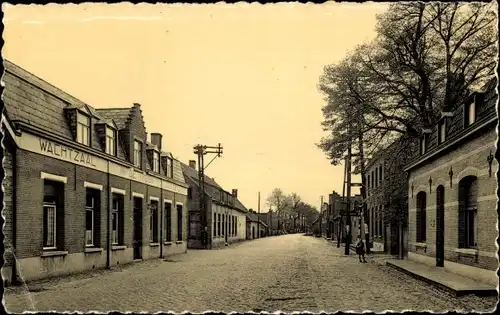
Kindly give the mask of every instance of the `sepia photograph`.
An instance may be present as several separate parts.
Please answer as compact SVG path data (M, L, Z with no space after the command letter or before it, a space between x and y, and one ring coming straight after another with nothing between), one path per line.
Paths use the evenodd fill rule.
M7 313L41 312L118 313L244 313L263 314L360 312L467 312L494 313L499 299L498 192L498 104L499 14L497 1L415 1L241 2L159 3L104 2L28 4L2 3L1 152L1 188L3 309Z

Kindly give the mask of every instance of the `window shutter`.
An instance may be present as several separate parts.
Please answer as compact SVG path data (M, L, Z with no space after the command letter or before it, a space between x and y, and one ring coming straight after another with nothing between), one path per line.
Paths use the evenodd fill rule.
M467 188L465 184L460 182L459 187L459 210L458 231L458 242L459 248L464 248L465 246L465 217L466 201L465 203L467 196L466 197Z

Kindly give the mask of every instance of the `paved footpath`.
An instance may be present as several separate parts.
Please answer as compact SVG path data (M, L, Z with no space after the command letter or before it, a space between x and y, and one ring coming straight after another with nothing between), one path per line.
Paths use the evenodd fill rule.
M456 298L384 265L384 256L369 257L367 264L359 263L355 255L343 256L344 247L339 248L321 238L293 234L259 239L238 244L225 249L206 251L190 251L186 254L163 260L155 260L143 262L112 271L100 271L89 274L36 282L21 287L7 288L4 297L4 304L8 312L37 311L109 311L134 312L183 311L200 312L211 310L227 312L236 311L304 311L321 312L370 310L375 312L411 310L420 311L471 311L492 312L498 299L472 296Z

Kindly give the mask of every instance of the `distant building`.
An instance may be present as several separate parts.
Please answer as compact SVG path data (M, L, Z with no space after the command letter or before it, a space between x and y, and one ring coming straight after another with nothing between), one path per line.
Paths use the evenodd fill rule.
M267 236L268 232L268 226L266 223L259 219L259 215L251 210L246 214L246 231L247 233L246 238L248 239L252 239L259 238Z
M248 210L238 199L237 189L233 189L231 193L225 190L212 179L205 174L205 192L202 197L207 223L207 232L205 241L203 238L199 196L201 194L197 170L195 161L191 160L188 165L181 163L186 183L189 185L188 196L189 217L188 242L188 248L214 248L224 246L231 243L241 241L246 239L246 214Z
M496 92L497 83L495 78L487 84L482 91L473 93L464 104L443 109L441 118L432 129L424 131L413 159L406 169L409 173L409 249L408 258L431 265L440 267L478 280L498 284L495 270L498 266L496 239L498 233L497 226L497 190L498 184L495 174L498 169L498 163L494 157L496 150L498 117L496 111L498 96Z
M2 97L5 106L2 113L5 179L3 183L5 205L2 211L5 221L4 229L5 261L2 270L3 281L14 282L21 277L25 281L126 264L137 260L157 258L186 252L187 232L185 228L187 220L186 196L188 186L183 178L179 162L162 147L162 134L153 133L149 144L140 104L124 108L96 109L8 61L4 60L5 72L2 80L5 84Z

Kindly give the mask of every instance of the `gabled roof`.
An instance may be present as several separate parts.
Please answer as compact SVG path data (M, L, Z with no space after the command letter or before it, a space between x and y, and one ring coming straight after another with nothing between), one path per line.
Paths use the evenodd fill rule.
M268 225L266 223L259 219L259 218L258 214L249 212L245 214L248 221L253 222L258 222L262 225L267 227Z
M100 109L96 109L96 112L101 116L106 119L113 119L118 129L122 129L126 128L127 122L129 118L131 110L131 106L130 108L114 108Z
M204 176L205 184L205 193L215 201L221 202L220 197L220 190L225 191L216 181L205 174ZM198 171L183 163L179 162L181 165L183 173L186 178L186 182L190 181L195 185L199 187L198 178ZM234 198L234 207L239 210L243 212L248 212L248 209L237 199L239 198Z

